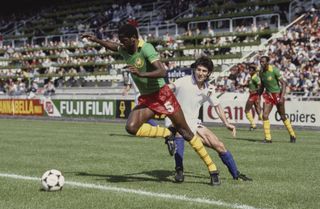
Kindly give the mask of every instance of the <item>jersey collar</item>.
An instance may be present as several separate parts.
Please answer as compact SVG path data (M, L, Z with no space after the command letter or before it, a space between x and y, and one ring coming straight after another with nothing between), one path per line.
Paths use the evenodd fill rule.
M142 48L142 47L145 42L141 39L139 39L138 44L138 48Z

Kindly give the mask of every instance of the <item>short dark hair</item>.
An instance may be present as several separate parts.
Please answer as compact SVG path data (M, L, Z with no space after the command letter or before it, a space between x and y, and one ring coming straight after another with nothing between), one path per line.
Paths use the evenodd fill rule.
M207 68L210 74L211 74L214 68L213 62L212 61L209 57L205 56L203 56L199 57L196 61L196 62L191 65L191 68L195 68L194 69L198 66L201 65Z
M256 71L256 65L253 63L249 63L248 66L249 71Z
M270 60L270 58L268 56L264 55L265 56L262 56L261 55L260 60L264 58L267 60L268 63Z
M138 32L136 27L130 24L125 24L121 26L118 30L118 34L119 38L120 36L128 38L132 38L133 37L138 38Z

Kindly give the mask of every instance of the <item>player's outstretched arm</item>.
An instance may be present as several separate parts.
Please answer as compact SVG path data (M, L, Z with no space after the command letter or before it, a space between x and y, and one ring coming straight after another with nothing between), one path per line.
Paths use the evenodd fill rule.
M82 33L81 38L85 38L92 42L93 42L97 43L106 48L112 51L118 51L118 50L121 45L120 43L114 42L111 41L98 39L97 37L91 34L83 34Z
M221 105L219 104L215 106L214 105L215 110L219 117L225 125L230 131L232 131L233 138L234 137L236 137L236 127L228 122L228 121Z

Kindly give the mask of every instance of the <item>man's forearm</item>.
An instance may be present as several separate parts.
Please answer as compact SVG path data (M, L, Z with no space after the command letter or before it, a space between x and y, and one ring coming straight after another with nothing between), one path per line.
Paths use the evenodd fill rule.
M115 42L109 41L108 40L106 41L100 39L96 39L93 41L108 49L114 51L118 51L118 49L120 46L120 44Z
M166 76L166 72L160 69L157 70L149 72L144 72L146 73L141 74L141 77L152 78L159 78L164 77Z
M285 81L281 80L280 79L281 89L282 87L281 94L280 96L283 97L285 96L286 92L287 83Z
M226 125L229 123L220 104L216 106L215 105L215 110L222 122Z

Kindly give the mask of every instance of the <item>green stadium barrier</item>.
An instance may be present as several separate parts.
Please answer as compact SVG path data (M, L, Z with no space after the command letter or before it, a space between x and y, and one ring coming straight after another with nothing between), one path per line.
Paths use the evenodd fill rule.
M84 117L97 118L114 119L116 114L115 105L115 100L87 100L59 99L55 99L51 100L46 98L43 103L45 111L47 116L60 117Z
M10 98L0 99L0 115L23 116L42 116L57 117L80 118L112 119L127 119L131 111L135 106L134 100L125 100L119 99L113 100L109 99L103 100L105 99L52 99L44 97L40 99L16 99ZM154 119L164 119L164 115L159 116L155 116Z

